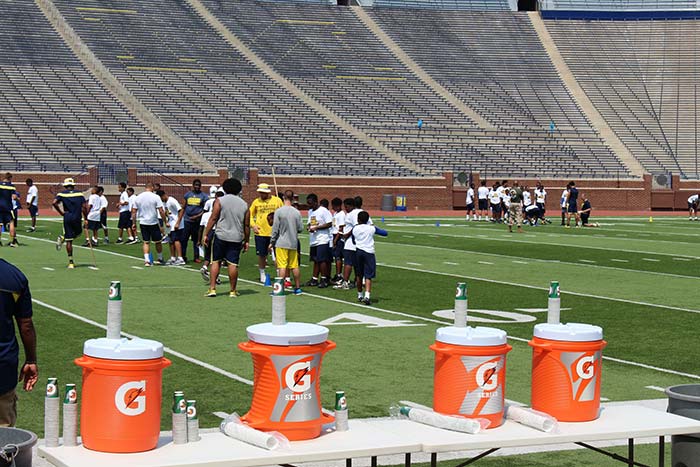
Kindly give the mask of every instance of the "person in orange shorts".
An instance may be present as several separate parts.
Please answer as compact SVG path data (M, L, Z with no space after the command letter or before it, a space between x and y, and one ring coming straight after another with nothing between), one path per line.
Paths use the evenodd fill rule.
M279 277L288 277L287 270L291 270L295 282L294 295L301 295L299 261L299 255L297 249L299 235L302 231L303 227L302 222L302 217L299 211L292 206L292 202L294 194L291 190L286 190L283 196L283 206L277 209L274 213L271 239L269 247L270 251L274 248L277 265L277 273Z

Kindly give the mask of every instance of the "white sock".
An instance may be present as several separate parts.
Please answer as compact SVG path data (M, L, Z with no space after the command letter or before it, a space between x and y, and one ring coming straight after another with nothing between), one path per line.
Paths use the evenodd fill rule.
M261 274L265 274L265 269L263 268L259 268L260 275Z
M183 261L183 258L180 256L178 256L177 259L179 261ZM205 268L206 268L206 266L202 266Z
M359 299L363 298L363 294L362 292L358 292L358 299Z
M370 292L365 292L364 295L365 298L368 299L370 298Z
M164 260L163 259L163 255L162 253L158 253L157 256L160 261Z
M146 262L150 262L150 259L149 254L144 254L144 258Z

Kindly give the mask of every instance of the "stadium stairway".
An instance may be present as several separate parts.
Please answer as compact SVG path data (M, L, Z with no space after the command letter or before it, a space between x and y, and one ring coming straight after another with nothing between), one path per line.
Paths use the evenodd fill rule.
M216 173L216 168L192 146L164 123L131 93L109 70L95 55L72 28L51 0L35 0L37 5L56 31L81 62L102 85L117 99L147 128L157 136L168 146L182 157L190 164L203 172Z
M610 127L607 122L598 111L581 87L561 55L544 22L538 12L529 12L528 16L541 42L551 61L569 92L586 116L593 127L607 145L611 148L633 176L641 176L646 172L644 168L627 147Z
M203 3L198 0L186 0L193 10L197 13L234 48L264 73L268 77L295 97L351 135L376 150L403 167L422 175L428 175L428 171L411 161L349 122L309 95L288 79L276 71L243 42L217 18L211 13Z

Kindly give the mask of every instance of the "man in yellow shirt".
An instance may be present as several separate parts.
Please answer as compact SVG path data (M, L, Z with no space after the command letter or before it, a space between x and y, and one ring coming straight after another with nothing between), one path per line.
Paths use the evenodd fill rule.
M256 188L259 195L250 205L250 224L255 236L255 248L258 261L261 282L265 282L266 276L265 270L267 263L267 257L270 243L270 239L272 232L272 228L268 221L268 214L272 213L283 205L282 200L276 196L272 196L270 188L268 184L262 183Z

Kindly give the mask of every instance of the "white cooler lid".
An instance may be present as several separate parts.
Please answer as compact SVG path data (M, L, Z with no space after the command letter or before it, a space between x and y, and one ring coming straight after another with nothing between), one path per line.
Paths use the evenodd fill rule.
M449 344L468 346L493 346L502 345L507 342L507 333L499 329L487 327L457 327L451 326L437 329L436 334L436 341Z
M534 326L534 336L540 338L558 341L573 341L578 342L597 341L603 339L603 329L598 326L580 323L553 324L547 323L541 323Z
M116 339L99 338L87 340L84 344L84 355L97 358L116 360L147 360L161 358L163 355L163 344L157 341L137 338L131 340L126 338Z
M247 328L247 335L250 340L257 343L264 344L284 346L291 346L312 345L326 342L329 332L328 328L315 324L295 322L289 322L283 325L274 325L268 322L252 325Z

